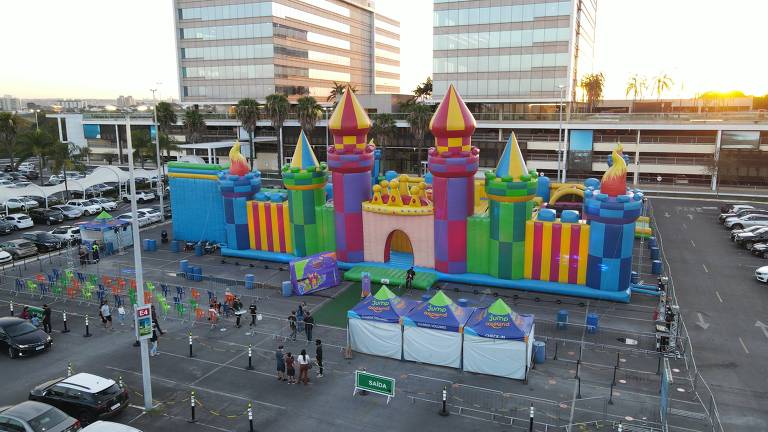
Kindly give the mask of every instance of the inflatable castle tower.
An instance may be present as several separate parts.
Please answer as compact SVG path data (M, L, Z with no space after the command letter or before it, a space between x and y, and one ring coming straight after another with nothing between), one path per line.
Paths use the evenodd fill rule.
M222 172L219 177L219 186L223 201L226 239L227 246L231 249L242 250L250 248L249 235L249 223L247 203L261 189L261 179L258 171L251 172L246 159L240 152L240 145L237 141L229 152L230 164L228 172Z

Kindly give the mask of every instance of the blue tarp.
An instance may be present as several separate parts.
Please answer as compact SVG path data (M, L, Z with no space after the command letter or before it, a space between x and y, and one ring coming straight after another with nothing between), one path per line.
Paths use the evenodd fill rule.
M511 310L502 299L497 299L493 304L486 308L479 308L474 312L465 326L464 330L465 334L497 339L512 340L524 340L531 332L534 321L534 315L521 315Z
M415 300L405 299L399 297L393 294L386 286L382 286L380 290L374 295L369 295L347 312L348 318L353 318L391 323L398 323L401 317L405 315L421 302Z
M428 328L456 332L461 332L463 328L473 311L473 308L465 308L456 304L441 291L438 291L429 301L422 303L414 308L403 320L403 324L407 326Z

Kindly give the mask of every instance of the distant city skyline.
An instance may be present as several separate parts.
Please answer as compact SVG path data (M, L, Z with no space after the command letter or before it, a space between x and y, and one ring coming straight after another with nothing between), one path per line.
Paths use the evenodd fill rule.
M26 36L5 47L6 62L0 70L0 94L9 94L22 99L116 99L121 95L133 95L136 100L151 100L151 89L157 89L157 99L178 98L172 7L170 0L136 0L132 2L106 2L95 0L79 0L75 2L51 2L43 0L9 0L6 5L5 34ZM768 80L764 79L767 62L752 42L761 40L762 19L768 15L768 3L757 0L734 0L725 8L714 1L679 0L675 1L645 0L639 8L637 1L603 0L598 3L594 71L606 74L605 99L624 99L627 79L634 73L646 76L650 82L655 75L666 73L675 81L673 88L663 95L668 98L690 97L707 90L721 91L740 90L748 94L762 95L768 93ZM401 67L401 92L409 93L431 73L432 27L432 0L412 0L406 12L399 1L379 0L376 5L379 12L401 22L402 36ZM68 26L61 28L60 16L67 16ZM657 98L647 90L645 99Z

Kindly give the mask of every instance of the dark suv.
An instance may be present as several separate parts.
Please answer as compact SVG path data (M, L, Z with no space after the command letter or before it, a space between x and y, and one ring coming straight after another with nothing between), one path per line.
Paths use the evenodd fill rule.
M8 234L14 231L16 226L4 220L0 220L0 234L5 235L3 234Z
M36 387L30 392L29 399L36 401L43 402L56 407L86 424L116 415L127 406L129 397L127 389L122 388L113 380L86 373L80 373L66 378L61 378L47 382Z
M46 252L61 249L62 247L62 243L60 239L49 233L41 231L33 231L22 234L22 238L31 242L36 246L39 252Z
M42 208L37 208L29 211L29 215L33 221L33 222L38 223L50 225L55 224L62 223L64 219L64 214L60 211Z

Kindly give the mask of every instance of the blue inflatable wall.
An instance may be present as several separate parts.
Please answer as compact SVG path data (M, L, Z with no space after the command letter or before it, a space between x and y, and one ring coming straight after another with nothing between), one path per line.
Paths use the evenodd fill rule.
M225 223L223 206L223 202L217 181L170 177L172 214L174 219L173 228L173 237L177 240L197 241L206 240L222 243L226 243Z

